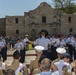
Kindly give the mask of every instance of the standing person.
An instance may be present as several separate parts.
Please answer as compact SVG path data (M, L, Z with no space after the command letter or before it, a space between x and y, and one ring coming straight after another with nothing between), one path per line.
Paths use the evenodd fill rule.
M24 63L25 59L25 57L24 46L21 40L22 39L17 39L17 42L14 47L20 54L21 55L20 62L23 63Z
M24 45L26 50L28 50L28 46L29 42L28 43L29 38L28 40L29 35L27 34L26 33L24 40L23 39Z
M0 54L1 54L3 58L3 62L4 60L5 51L4 47L5 47L4 43L0 37Z
M65 65L64 62L62 54L65 53L67 51L63 48L58 48L56 49L57 53L61 54L60 56L60 60L54 63L58 68L59 70L59 75L63 75L62 72L62 67Z
M57 53L61 54L60 55L60 60L54 63L58 68L59 70L59 74L62 75L63 75L64 71L63 73L64 69L65 64L67 68L66 72L67 70L68 75L71 75L71 70L69 62L70 58L70 56L67 52L66 54L66 50L63 48L58 48L56 49Z
M28 75L27 69L26 65L19 62L20 58L20 53L16 50L13 54L13 61L11 65L6 67L6 71L10 69L14 70L15 71L15 75Z
M14 48L15 40L13 35L11 38L11 44L12 48Z
M21 63L24 63L25 61L25 59L26 49L25 45L24 40L21 36L20 38L21 43L23 47L23 48L20 52L21 56L21 60L20 58Z
M7 46L6 41L3 37L2 39L3 44L4 42L4 47L3 47L2 51L3 63L6 59L7 61Z
M53 60L57 59L57 54L56 50L58 46L59 48L59 40L60 39L56 38L55 39L51 41L52 46L53 44L51 51L52 51L51 55L52 53L52 60Z
M54 47L54 43L52 43L56 41L55 35L52 35L51 39L50 37L51 45L51 60L54 60L55 56L56 55L52 55L55 54Z
M44 47L42 46L35 46L36 55L37 55L36 59L31 62L29 66L30 72L31 73L32 73L34 69L38 68L39 66L38 62L40 58L43 53Z
M59 47L61 48L65 48L66 44L62 37L59 37Z
M74 38L74 46L73 44L74 50L74 60L76 60L76 35Z
M1 35L0 38L2 43L1 44L3 43L4 46L3 47L1 50L1 52L3 59L3 63L7 58L7 46L5 38L4 39Z
M73 51L75 50L73 50L74 38L71 33L70 35L69 33L69 36L66 41L66 43L68 47L69 53L71 56L72 58L73 54ZM71 59L71 61L72 61L72 60Z
M48 33L46 30L41 30L40 34L40 38L36 39L38 40L33 41L29 41L29 43L31 43L35 45L43 46L44 48L43 55L44 55L49 58L50 58L50 54L51 55L48 51L48 45L51 44L49 39L45 37L49 34Z

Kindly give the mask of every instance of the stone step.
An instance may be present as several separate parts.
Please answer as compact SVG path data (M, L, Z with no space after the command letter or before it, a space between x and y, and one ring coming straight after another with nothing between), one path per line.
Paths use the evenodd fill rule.
M35 59L36 58L36 54L35 50L29 50L27 51L26 52L25 57L25 61L26 65L29 65L31 61ZM8 50L7 53L7 60L4 62L7 63L9 65L12 63L13 59L13 57L12 56L15 50Z
M35 50L27 50L26 52L26 56L36 56L36 54ZM8 56L12 56L12 54L13 54L15 50L8 50L7 53Z

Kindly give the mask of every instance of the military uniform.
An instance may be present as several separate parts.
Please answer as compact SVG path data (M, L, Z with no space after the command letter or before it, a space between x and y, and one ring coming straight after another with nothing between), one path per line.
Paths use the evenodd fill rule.
M44 55L48 58L50 58L50 54L51 55L48 51L48 45L50 45L51 44L49 39L45 38L47 37L41 36L43 37L39 38L35 41L34 40L34 45L44 46L42 47L44 47L43 54Z
M53 60L53 63L57 62L61 59L60 58L56 58L58 59Z
M34 68L32 75L39 74L41 72L40 68L36 68L35 70Z
M8 70L9 69L13 69L15 71L15 75L23 74L24 75L28 75L27 69L26 65L23 64L18 61L13 61L11 65L9 67L8 65L6 69Z
M20 43L16 43L14 47L16 49L17 49L21 56L20 62L23 63L24 63L25 59L25 52L24 45L21 41Z
M73 49L74 39L73 37L68 37L70 38L67 38L66 42L69 52L69 53L71 56L72 58L73 54L73 50L74 51ZM71 61L72 61L72 60L71 59Z
M2 40L1 38L0 40L0 54L2 55L3 59L3 61L5 61L7 56L6 57L7 51L6 47L5 49L5 44Z
M43 46L36 46L34 47L36 51L37 54L38 52L37 57L37 58L30 63L29 68L31 72L35 69L39 67L39 63L38 62L43 52L44 48Z
M32 71L37 68L39 67L38 62L40 57L38 57L30 63L29 67L30 71Z
M58 59L57 58L57 54L56 50L59 45L59 39L56 39L56 38L52 40L51 43L52 44L51 49L51 55L52 53L51 57L52 55L52 60Z
M3 63L6 59L7 61L7 48L6 41L3 37L2 41L4 44L4 46L2 52L3 56L2 54L3 59Z

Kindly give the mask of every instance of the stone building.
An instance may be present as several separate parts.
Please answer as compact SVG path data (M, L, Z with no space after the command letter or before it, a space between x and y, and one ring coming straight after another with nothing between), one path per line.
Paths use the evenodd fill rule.
M0 18L0 34L4 35L3 36L7 34L5 34L6 32L6 23L5 25L6 19L4 18Z
M58 11L54 9L49 5L45 2L42 2L37 8L28 12L24 12L24 16L6 16L4 20L3 18L4 21L0 21L0 26L4 25L2 26L4 26L4 29L3 34L1 30L0 31L0 33L1 33L4 35L12 35L16 36L28 34L31 36L37 36L42 29L46 29L49 33L49 35L54 34L68 34L70 33L75 34L76 32L76 15L72 14L66 14L60 11ZM1 27L0 28L1 29Z

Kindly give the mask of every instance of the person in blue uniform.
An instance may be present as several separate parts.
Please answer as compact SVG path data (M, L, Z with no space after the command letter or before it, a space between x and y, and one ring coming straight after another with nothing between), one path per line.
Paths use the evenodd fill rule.
M46 38L48 34L49 33L45 30L41 30L40 34L40 38L39 38L34 41L29 41L29 43L31 43L35 45L36 46L43 46L44 48L43 55L44 55L48 58L50 58L51 55L49 51L48 53L48 45L51 44L50 40L47 38Z
M1 54L3 58L3 60L4 62L5 50L4 48L5 46L1 38L0 39L0 54Z
M24 46L21 40L22 39L17 39L17 42L14 47L20 54L21 57L20 60L21 63L24 63L25 59L25 53Z
M7 46L6 41L3 37L2 39L3 44L4 42L4 47L3 47L2 51L3 63L6 59L7 61Z

